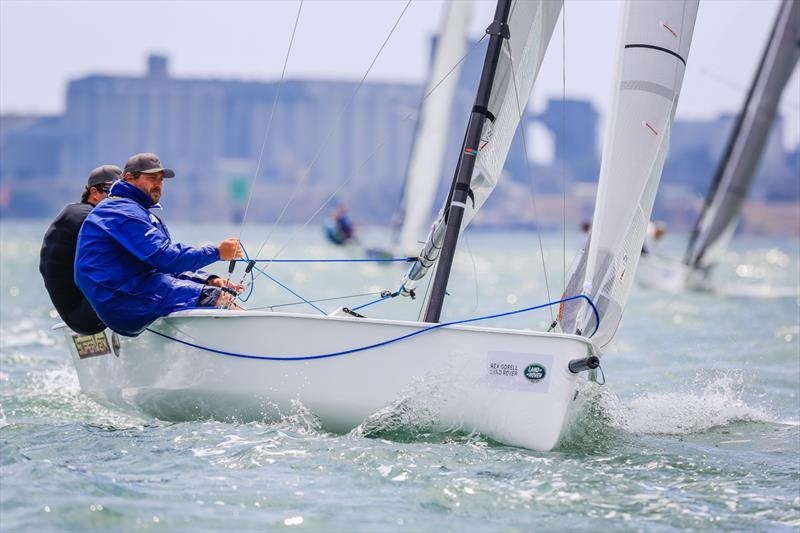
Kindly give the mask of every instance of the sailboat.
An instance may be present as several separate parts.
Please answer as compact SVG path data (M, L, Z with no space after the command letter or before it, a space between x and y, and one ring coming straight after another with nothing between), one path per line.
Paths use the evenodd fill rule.
M374 415L419 395L426 399L434 428L479 432L504 444L545 451L556 446L567 425L580 377L597 366L601 348L610 341L620 321L663 165L697 12L697 0L626 1L623 6L612 105L603 158L593 230L582 264L569 283L579 288L558 301L488 317L441 323L440 319L449 271L459 234L495 186L561 9L561 3L550 0L498 0L493 20L487 29L489 41L474 105L471 110L454 183L420 256L403 279L403 292L410 293L428 269L436 271L422 322L275 312L206 309L182 311L157 320L137 338L120 338L110 330L91 337L79 337L63 326L83 391L107 401L133 406L160 418L179 419L208 417L264 420L291 411L297 401L329 431L350 432ZM545 332L523 331L474 325L480 320L528 311L560 303L562 307L556 330Z
M800 57L800 3L795 0L784 0L779 7L767 44L748 92L741 112L730 136L703 207L690 237L683 261L669 261L652 253L644 257L636 279L641 285L672 291L681 291L686 289L705 290L738 295L772 296L795 295L798 289L783 290L767 287L727 287L716 284L710 279L711 271L723 253L735 230L738 217L753 179L773 125L781 95Z
M389 250L376 247L367 250L367 256L388 257L417 253L439 185L450 128L450 119L467 43L467 34L471 18L472 2L450 2L445 5L438 39L435 46L431 70L426 85L404 184L399 210L393 223L392 242Z

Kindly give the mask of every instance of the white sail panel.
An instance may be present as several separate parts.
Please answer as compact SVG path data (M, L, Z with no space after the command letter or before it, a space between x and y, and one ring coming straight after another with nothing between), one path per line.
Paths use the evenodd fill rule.
M623 7L612 106L607 124L595 210L589 244L569 284L569 288L578 289L595 301L601 320L593 339L596 345L603 346L611 340L618 326L635 273L668 147L671 127L681 87L698 7L698 0L653 0L642 2L627 0ZM591 335L597 325L592 310L582 299L565 304L560 316L562 331Z
M737 121L714 180L714 184L692 236L686 255L686 263L696 269L706 270L715 263L733 234L737 217L745 199L770 133L776 114L781 95L800 57L800 3L796 0L784 0L779 8L773 29L745 102L742 112Z
M461 66L460 61L465 54L467 33L471 17L472 2L454 2L445 5L442 22L442 28L435 48L433 62L425 94L431 94L423 102L408 171L403 198L404 219L399 234L399 246L403 253L416 253L419 248L419 241L425 237L424 233L438 188L448 137L453 98L458 85Z
M463 231L492 192L500 179L508 152L540 67L561 9L561 0L518 0L512 5L508 23L510 38L504 41L489 102L488 110L495 118L485 120L481 141L470 183L470 198L465 209L461 227ZM422 278L435 263L444 239L446 227L444 210L449 206L449 198L434 223L418 260L403 280L406 289L413 288L416 281Z

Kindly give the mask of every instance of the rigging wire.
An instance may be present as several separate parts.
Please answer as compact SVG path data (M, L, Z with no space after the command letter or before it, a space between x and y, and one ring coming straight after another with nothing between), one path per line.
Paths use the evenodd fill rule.
M541 234L541 227L539 224L538 210L535 196L535 191L531 190L531 200L533 211L534 222L537 228L537 234L546 289L548 302L552 300L550 290L549 283L545 261L545 257ZM511 69L511 76L513 84L517 109L520 119L522 118L524 109L521 106L516 80L516 70L514 65L513 54L509 52L509 62ZM532 175L529 160L527 138L524 125L519 129L523 143L524 159L526 168L526 172L530 179ZM548 307L549 312L552 320L554 320L552 308ZM511 42L507 44L511 49ZM531 183L531 189L533 184Z
M358 172L352 172L326 199L319 207L304 223L291 234L287 242L273 257L272 262L279 256L296 234L308 225L351 180ZM484 39L485 35L480 38L461 59L443 76L441 80L434 85L423 97L420 102L420 105L434 92L471 53ZM378 153L385 145L388 139L386 136L356 169L358 171L365 167ZM402 120L408 120L414 115L414 111L406 115Z
M474 255L469 241L468 233L466 230L463 235L467 250L471 260L473 272L475 303L473 308L469 314L474 314L477 310L479 306L479 287L477 267Z
M255 270L265 275L269 279L295 296L301 299L304 303L309 305L324 315L327 315L327 312L312 303L312 301L306 299L298 293L274 277L267 273L257 267L254 267L254 271Z
M300 0L289 43L285 57L280 78L270 112L260 150L256 168L252 178L248 192L248 198L242 218L239 234L239 239L241 239L249 208L252 199L254 187L263 161L263 157L277 105L285 78L285 75L290 55L295 37L304 0Z
M426 306L425 303L427 300L430 287L431 283L432 283L433 275L429 275L427 278L427 282L425 287L425 291L421 300L420 308L418 313L417 322L421 321L422 314Z
M417 125L419 126L420 115L422 103L432 94L437 90L440 85L446 81L449 77L483 41L487 34L485 32L479 40L474 43L467 51L449 70L428 92L424 94L418 106L417 117ZM404 198L401 197L401 201L395 209L390 219L395 227L394 221L401 217L401 211L405 212L406 207L403 202ZM402 120L409 120L416 112L410 112ZM406 182L408 179L408 167L410 167L410 160L406 172ZM401 189L401 195L404 195L405 191ZM406 184L404 181L404 190ZM454 82L458 83L459 79Z
M562 10L562 118L562 127L561 131L562 145L562 265L563 285L562 294L566 294L567 279L566 268L566 145L566 45L566 0L564 0Z
M748 88L718 72L707 67L703 67L699 70L701 75L710 79L727 88L733 92L738 96L744 96L747 92ZM790 98L790 94L783 94L780 99L778 109L786 113L790 112L800 106L800 100Z
M305 305L309 303L316 303L356 298L360 297L380 295L384 291L375 291L371 292L361 293L356 294L319 299L291 302L266 306L254 307L247 308L251 311L268 309L273 310L277 308L300 305Z
M390 31L384 40L369 66L357 85L349 100L341 110L333 125L330 129L306 170L296 182L288 200L277 218L273 223L271 228L266 238L262 243L255 255L258 258L266 244L268 243L278 225L282 220L286 212L299 191L300 187L308 177L318 161L327 145L339 127L343 118L356 98L365 81L403 17L412 1L408 0L402 10Z
M381 141L356 169L356 172L352 172L322 203L316 211L299 227L292 232L284 245L272 257L264 268L268 268L270 262L277 262L277 258L285 249L293 239L295 235L304 229L329 203L351 180L355 174L367 165L379 152L386 144L389 136L385 136ZM467 59L478 46L482 43L486 36L485 33L459 60L423 97L420 101L420 105L438 89L456 69L459 65ZM410 112L401 120L410 120L415 114L415 112Z

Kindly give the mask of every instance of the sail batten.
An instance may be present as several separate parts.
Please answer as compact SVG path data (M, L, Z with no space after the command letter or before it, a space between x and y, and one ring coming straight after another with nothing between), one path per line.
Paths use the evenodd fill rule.
M690 47L699 0L654 0L643 2L627 0L622 9L613 97L605 134L595 211L590 238L567 285L567 297L581 292L593 299L602 319L593 338L596 345L602 347L612 339L620 322L635 273L667 152L672 125ZM589 307L583 301L566 303L559 312L559 321L562 331L579 334L593 331L597 325Z
M800 57L800 3L796 0L784 0L779 8L770 37L749 90L741 113L737 119L698 220L691 235L684 262L697 271L706 270L714 264L732 236L735 229L736 218L743 204L767 141L775 118L780 97Z

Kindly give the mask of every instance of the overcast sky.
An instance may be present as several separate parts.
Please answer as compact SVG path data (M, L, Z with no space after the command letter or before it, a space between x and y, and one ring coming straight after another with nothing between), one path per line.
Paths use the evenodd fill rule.
M66 82L91 73L142 74L148 52L167 53L173 76L273 80L279 75L299 1L81 1L0 0L0 113L58 113L63 111ZM702 0L677 115L681 119L710 118L722 112L738 112L777 10L778 0ZM404 7L406 0L341 1L337 0L305 0L288 72L290 78L360 79L385 36ZM591 99L602 113L609 102L620 3L610 0L566 0L566 62L562 61L562 20L558 24L531 101L533 109L541 109L548 98L562 96L562 72L565 68L567 96ZM421 82L425 79L429 39L439 26L442 3L436 0L413 0L368 79ZM780 104L786 119L786 145L795 146L800 140L800 77L796 69ZM473 35L479 36L492 17L494 1L479 1L474 11Z

